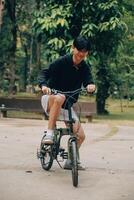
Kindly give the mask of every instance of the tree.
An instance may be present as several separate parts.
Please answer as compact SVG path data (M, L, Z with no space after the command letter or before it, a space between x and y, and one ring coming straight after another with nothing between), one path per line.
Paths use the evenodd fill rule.
M117 52L117 53L114 59L115 59L114 64L115 62L115 71L114 76L116 79L115 83L115 87L117 87L119 91L118 91L121 96L124 97L128 98L128 100L134 98L134 82L133 84L134 76L134 57L133 59L134 51L134 31L133 18L133 14L134 8L133 1L129 0L131 1L124 0L126 1L123 1L124 9L124 15L123 19L127 25L127 32L125 32L122 42L122 45L119 46Z
M82 32L92 36L93 34L93 39L94 49L96 53L96 57L99 61L97 67L96 73L97 85L97 94L96 98L97 104L97 110L99 114L108 113L105 109L105 102L109 95L110 82L111 82L112 75L110 70L109 63L110 59L116 55L116 52L121 41L123 36L123 32L125 31L126 27L125 23L122 20L122 6L121 2L115 1L117 0L101 1L99 0L94 2L94 1L90 3L91 5L89 8L90 15L89 22L90 26L88 28L85 24ZM90 31L88 33L88 30L92 30Z
M16 72L15 74L16 66L16 53L17 35L16 17L15 13L16 5L16 1L14 0L13 1L7 0L5 3L6 12L2 11L4 12L3 17L4 20L3 21L1 32L1 41L0 48L2 49L0 58L1 64L1 75L5 74L4 73L5 67L7 71L6 73L8 73L9 71L10 77L8 76L9 85L8 90L9 88L9 93L12 93L15 83L16 77ZM5 31L7 30L8 32Z
M111 0L105 1L99 1L101 0L94 1L90 1L78 2L70 1L69 0L67 4L64 0L61 5L53 2L47 1L43 10L38 13L34 21L33 26L35 31L39 34L45 35L44 37L46 41L46 47L49 48L51 47L54 50L48 51L49 59L53 59L61 54L61 56L64 51L65 44L69 45L70 41L74 37L75 37L81 33L87 36L91 41L94 48L94 56L98 61L96 73L97 85L97 94L96 98L97 104L97 110L99 114L106 113L105 106L105 102L109 95L110 82L111 78L111 73L109 69L109 61L111 57L116 55L116 52L120 43L124 31L126 27L125 23L122 20L122 1Z
M11 21L11 26L12 42L10 47L9 62L10 60L9 64L9 68L11 73L9 85L9 93L12 93L13 91L13 90L15 83L16 75L15 77L16 72L15 74L16 62L16 50L17 38L17 34L16 17L16 11L15 13L16 5L16 0L7 0L7 10L9 18Z
M34 0L26 1L25 4L23 0L19 0L17 3L16 15L17 17L17 26L19 45L17 49L18 53L18 59L17 59L19 67L18 68L18 73L20 76L20 81L19 79L20 87L20 91L26 91L26 86L29 84L31 84L30 80L32 75L31 75L36 62L36 57L37 59L36 53L37 51L34 44L35 44L34 40L34 36L32 33L31 26L33 18L33 13L36 8L36 5ZM34 55L33 53L34 51Z
M56 0L58 1L50 0L45 1L43 0L31 0L27 1L19 0L13 1L7 0L1 35L2 41L0 44L0 49L2 53L0 56L1 75L8 68L15 73L19 75L19 82L21 90L25 90L27 84L37 84L37 76L40 69L59 56L70 50L70 47L74 38L80 34L86 35L90 40L92 44L93 50L87 61L91 64L94 73L95 81L97 85L97 93L96 97L98 114L106 113L105 106L105 102L109 95L109 91L114 81L114 75L112 67L117 65L116 58L117 52L125 58L125 62L131 64L128 66L132 66L132 55L130 52L129 58L121 53L125 50L121 50L121 43L126 46L126 51L132 51L133 46L128 38L133 38L133 34L131 32L128 36L125 32L126 26L123 20L129 25L129 18L124 18L123 14L127 15L129 11L125 12L123 8L132 9L131 5L132 1L122 0L95 0L97 1L89 0L82 1L68 0ZM11 16L11 11L15 12ZM14 62L10 59L14 57ZM13 30L14 27L14 33L9 30ZM119 68L122 66L118 63ZM14 43L14 50L12 49ZM11 64L12 67L7 66ZM7 39L4 39L5 35ZM131 56L131 62L129 61ZM14 35L14 37L10 37Z
M1 32L2 19L4 6L4 0L0 0L0 30Z
M1 36L1 41L0 46L2 54L0 55L1 67L1 75L2 77L5 72L7 78L7 73L9 73L8 80L10 87L8 87L10 91L8 92L12 93L13 88L16 81L19 82L20 87L19 87L21 91L25 91L26 89L26 85L31 83L30 82L31 76L32 76L33 66L39 68L37 65L37 60L39 61L37 54L39 54L39 48L35 51L35 46L34 37L31 30L31 26L33 18L33 13L36 8L37 10L37 7L34 0L26 1L25 4L23 0L18 0L14 1L7 1L5 7L4 14L3 18L4 16L0 38ZM36 56L34 52L37 52ZM19 75L19 79L18 81L18 76L16 75ZM2 83L1 86L2 88Z

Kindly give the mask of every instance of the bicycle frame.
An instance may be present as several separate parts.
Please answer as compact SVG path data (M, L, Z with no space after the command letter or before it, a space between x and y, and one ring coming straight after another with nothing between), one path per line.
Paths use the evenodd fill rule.
M77 139L75 135L73 133L73 123L75 122L73 118L72 117L71 106L69 106L68 111L69 120L67 122L69 126L70 127L64 128L55 128L54 140L53 149L55 153L54 158L55 159L58 161L57 158L58 153L59 155L60 149L60 143L62 136L66 135L70 135L69 139L68 140L68 145L69 147L69 143L73 140L75 140L76 142ZM62 154L60 155L63 156L63 159L67 159L68 157L66 153L65 152Z

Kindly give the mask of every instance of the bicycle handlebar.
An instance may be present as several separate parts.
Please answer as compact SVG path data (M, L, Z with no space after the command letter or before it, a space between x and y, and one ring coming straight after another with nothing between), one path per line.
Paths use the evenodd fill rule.
M72 91L66 91L64 92L59 90L53 89L51 89L51 94L54 94L55 95L59 93L67 95L75 94L80 92L83 91L87 91L85 88L83 89L84 88L80 88Z
M67 95L68 96L72 96L78 93L82 92L86 92L88 94L92 95L95 93L93 92L88 92L86 88L81 88L71 91L64 91L66 92L54 89L50 89L50 93L55 95L59 94L58 93Z

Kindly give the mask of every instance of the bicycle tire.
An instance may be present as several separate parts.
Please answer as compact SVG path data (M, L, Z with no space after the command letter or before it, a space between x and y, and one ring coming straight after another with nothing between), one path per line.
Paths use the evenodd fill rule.
M40 152L40 159L42 168L47 171L51 169L50 168L52 167L53 162L52 149L52 145L46 145L41 143Z
M77 145L75 140L71 141L71 150L70 148L71 153L70 151L71 155L72 169L72 178L73 186L77 187L78 185L78 170L77 155Z

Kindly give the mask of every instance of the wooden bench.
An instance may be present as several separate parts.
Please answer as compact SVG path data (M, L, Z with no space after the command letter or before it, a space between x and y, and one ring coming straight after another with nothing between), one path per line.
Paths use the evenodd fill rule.
M14 98L7 98L1 97L0 100L0 113L1 117L6 117L8 116L8 112L13 111L29 112L34 113L38 113L42 114L43 117L43 110L41 106L40 99L30 99Z
M42 114L42 119L47 119L47 117L43 111L42 109L31 109L23 108L19 109L21 108L16 108L4 107L0 107L0 116L1 118L5 118L8 117L8 110L9 112L12 111L19 111L24 112L37 113Z
M6 117L7 117L7 112L10 111L19 111L21 109L17 108L13 108L2 106L0 108L0 116L1 118Z
M8 110L9 111L17 111L30 112L42 114L42 118L44 119L48 119L47 118L44 114L43 116L43 110L41 106L40 99L7 99L1 98L0 101L0 107L1 117L7 117ZM79 102L73 105L75 112L82 117L87 118L88 122L91 122L93 118L93 114L94 116L96 113L96 103L94 102Z
M93 118L93 117L97 112L96 107L96 103L94 102L79 102L75 104L74 103L73 107L77 114L81 116L79 117L82 117L87 118L88 122L91 122Z

